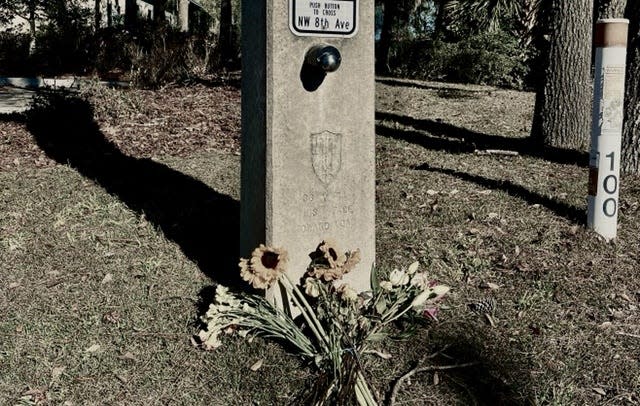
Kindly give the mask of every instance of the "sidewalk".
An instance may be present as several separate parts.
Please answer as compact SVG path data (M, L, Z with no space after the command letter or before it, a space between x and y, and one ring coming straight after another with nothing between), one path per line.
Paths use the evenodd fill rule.
M0 77L0 114L5 114L20 113L29 110L32 99L38 89L45 88L53 88L76 89L83 83L91 82L91 79L80 77L48 78L34 77ZM106 81L101 81L101 83L111 86L118 87L127 87L130 85L126 82Z

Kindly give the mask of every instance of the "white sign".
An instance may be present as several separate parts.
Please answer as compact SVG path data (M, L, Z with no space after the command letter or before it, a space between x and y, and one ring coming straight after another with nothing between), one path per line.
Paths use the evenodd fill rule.
M352 37L357 33L359 13L358 6L358 0L289 0L289 23L291 31L298 36L335 37L340 37L347 38Z

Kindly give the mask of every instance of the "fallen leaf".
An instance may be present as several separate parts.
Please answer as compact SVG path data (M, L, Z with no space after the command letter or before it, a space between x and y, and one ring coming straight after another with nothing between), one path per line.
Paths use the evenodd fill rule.
M20 286L20 283L14 282L12 283L10 283L8 287L10 289L14 289Z
M89 347L84 351L88 352L93 353L98 351L102 347L98 344L95 344Z
M261 359L257 361L250 367L250 370L254 371L254 372L258 370L262 367L263 363L263 359Z
M435 373L434 371L433 380L433 384L434 386L439 384L440 380L439 379L439 375L437 371Z
M426 191L426 194L430 196L432 196L438 194L438 192L430 189Z
M454 189L449 192L449 196L452 196L460 192L456 189Z
M500 288L500 286L494 283L490 282L484 282L479 286L482 288L494 290L496 290Z
M631 298L626 294L625 293L621 293L617 295L620 296L620 297L628 302L632 302Z
M387 360L392 358L392 355L388 353L384 353L376 350L367 350L366 353L374 354L375 355L383 359Z
M493 318L490 314L486 313L485 312L485 316L487 320L492 327L496 327L496 326L495 322Z
M111 273L107 273L104 277L101 283L104 284L111 282L112 282L113 278L113 275Z
M495 219L499 217L499 214L494 212L492 212L488 214L488 218L491 219Z
M613 324L612 322L608 321L606 322L604 322L598 326L602 329L606 329L612 326Z
M137 361L137 359L134 354L130 352L126 352L126 353L120 356L118 356L119 359L126 360Z
M593 391L603 396L606 396L606 391L604 389L600 388L592 388Z
M61 366L59 367L54 367L52 371L52 380L58 380L66 368L67 367Z

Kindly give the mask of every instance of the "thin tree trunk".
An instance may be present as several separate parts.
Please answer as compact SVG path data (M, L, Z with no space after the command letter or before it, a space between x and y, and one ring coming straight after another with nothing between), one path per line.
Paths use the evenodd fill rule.
M623 172L640 174L640 1L636 0L630 0L627 5L625 15L630 20L629 31L629 37L627 60L625 97L625 121L623 131L621 162L621 168Z
M153 17L154 21L159 22L157 23L166 21L165 10L166 12L167 4L167 0L156 0L154 4Z
M181 32L189 32L189 0L178 0L178 25Z
M101 1L99 0L95 0L94 7L95 28L95 32L97 32L100 30L101 26L102 15L101 14Z
M229 67L234 58L233 51L233 13L231 0L221 0L220 19L219 52L220 66L225 67Z
M551 21L551 33L543 85L538 89L532 131L533 140L540 146L549 146L562 148L586 150L589 142L592 95L591 70L592 26L592 15L593 5L592 0L554 0Z
M138 18L138 9L137 5L136 0L125 0L125 27L130 31L135 30Z
M36 48L36 38L37 34L36 19L36 11L35 4L33 1L29 9L29 30L30 36L29 51L29 55L34 55Z
M397 0L387 0L383 2L384 9L383 20L383 24L380 37L376 59L376 73L381 74L389 74L390 70L389 61L391 44L393 40L393 29L395 21L399 11L398 7Z

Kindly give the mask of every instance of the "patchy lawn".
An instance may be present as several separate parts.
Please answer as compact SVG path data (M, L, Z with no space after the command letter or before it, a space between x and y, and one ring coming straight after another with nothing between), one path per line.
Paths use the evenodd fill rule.
M224 348L210 354L194 347L190 338L197 330L197 318L210 299L213 280L234 283L239 189L239 92L236 88L195 86L154 92L89 89L84 92L90 103L77 99L28 120L21 116L4 117L0 125L0 315L0 404L295 404L301 388L312 383L314 373L273 343L230 340ZM388 396L396 380L412 368L474 362L473 367L418 373L399 387L396 404L640 404L640 235L640 178L623 175L621 186L619 239L607 244L584 228L588 172L580 152L531 150L525 138L530 128L533 94L483 87L381 79L377 85L377 247L380 266L406 266L415 259L453 289L437 322L407 341L385 343L392 360L363 359L365 369L382 398ZM516 156L486 154L495 149L518 152ZM257 372L248 368L260 358L265 362Z

